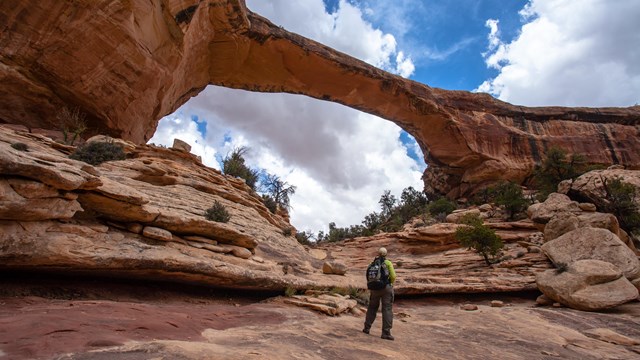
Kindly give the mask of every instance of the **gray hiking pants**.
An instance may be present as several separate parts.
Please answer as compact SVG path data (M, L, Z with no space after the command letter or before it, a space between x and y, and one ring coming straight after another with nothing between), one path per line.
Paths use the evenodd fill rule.
M393 316L392 307L394 299L394 293L392 285L387 285L384 289L378 290L370 290L370 300L366 315L364 327L365 329L369 330L375 320L381 301L382 303L382 334L389 335L393 324Z

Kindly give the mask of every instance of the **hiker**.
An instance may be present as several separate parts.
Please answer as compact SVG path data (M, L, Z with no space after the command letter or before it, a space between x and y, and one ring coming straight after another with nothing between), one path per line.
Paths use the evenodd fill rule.
M393 318L392 306L394 298L393 284L396 278L396 274L391 261L386 259L387 251L383 246L378 250L378 255L373 261L367 269L367 283L370 293L369 305L367 310L363 332L369 334L372 325L376 318L377 312L382 301L382 333L381 338L388 340L395 340L391 333Z

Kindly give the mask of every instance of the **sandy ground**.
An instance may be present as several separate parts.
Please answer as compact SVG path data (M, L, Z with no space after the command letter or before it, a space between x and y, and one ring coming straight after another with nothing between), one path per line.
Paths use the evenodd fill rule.
M348 315L329 317L304 309L286 305L270 294L244 293L169 285L82 279L66 280L4 275L0 284L0 360L39 359L127 360L134 359L395 359L640 359L640 302L634 302L603 313L582 312L564 308L536 307L532 296L494 295L458 297L418 297L398 299L394 307L394 342L380 339L380 317L369 335L362 333L363 316ZM469 303L477 305L479 310L465 312L460 306ZM505 307L490 307L490 300L503 300Z

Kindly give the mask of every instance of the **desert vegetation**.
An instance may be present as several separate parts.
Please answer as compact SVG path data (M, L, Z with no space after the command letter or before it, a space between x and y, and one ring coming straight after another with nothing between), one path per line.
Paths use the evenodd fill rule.
M611 179L601 179L605 193L604 198L606 201L603 211L611 213L618 219L621 228L628 232L638 235L640 232L640 214L637 202L637 195L635 186L624 182L620 177L615 177Z
M126 157L122 146L113 142L90 142L78 147L69 157L76 160L83 161L92 165L98 165L107 161L122 160Z
M215 200L212 206L205 211L205 218L210 221L221 222L225 223L229 221L231 217L226 208L223 204L216 200Z
M77 107L70 109L65 106L59 110L56 116L60 130L62 131L64 144L73 145L78 138L87 130L86 119L86 114Z
M476 214L466 214L461 218L460 223L468 226L457 228L455 236L462 246L472 249L482 256L487 265L491 265L495 260L500 251L504 245L499 236L497 236L494 230L483 224L483 220Z
M545 158L540 165L535 168L533 179L533 186L538 192L537 197L539 201L543 201L547 198L549 194L556 191L559 183L565 180L574 179L588 171L594 168L588 165L586 159L582 154L573 154L569 155L565 150L555 147L551 147L548 151Z
M381 232L393 232L401 230L403 226L415 217L423 216L423 225L431 221L435 222L433 214L443 220L445 216L457 208L451 201L443 198L430 202L424 193L416 190L412 187L408 187L403 190L399 200L388 190L384 191L378 202L381 212L373 212L365 216L360 225L352 225L348 227L339 227L333 222L329 223L329 232L319 231L315 238L316 242L335 242L357 237L374 235ZM305 237L298 240L309 241L313 240L314 236L304 232Z
M473 203L480 205L481 204L491 203L503 207L506 213L508 220L513 220L524 212L527 207L533 203L533 199L529 199L525 197L521 186L513 182L503 181L494 186L484 188L477 193L475 195Z
M250 149L246 147L239 147L232 150L231 153L222 159L222 170L224 174L234 176L243 179L245 182L251 189L256 190L256 188L260 172L247 166L245 162L245 156Z
M224 174L237 177L243 179L252 190L262 192L261 196L263 203L272 213L276 213L279 208L286 211L290 210L290 196L295 193L296 187L281 179L279 176L267 173L263 170L255 169L250 168L246 163L245 157L250 150L248 147L239 147L232 150L233 151L222 159L222 170Z

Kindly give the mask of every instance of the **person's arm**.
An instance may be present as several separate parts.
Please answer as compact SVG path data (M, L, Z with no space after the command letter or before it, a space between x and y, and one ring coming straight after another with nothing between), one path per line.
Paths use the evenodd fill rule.
M385 260L385 264L386 264L389 271L389 280L392 285L395 281L397 276L395 272L394 268L390 260Z

